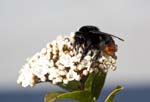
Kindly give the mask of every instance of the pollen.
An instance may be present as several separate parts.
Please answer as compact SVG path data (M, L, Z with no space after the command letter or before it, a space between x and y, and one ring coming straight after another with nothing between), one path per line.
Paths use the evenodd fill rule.
M116 51L117 51L116 45L113 43L109 43L111 44L107 44L104 49L104 51L107 55L112 56L114 56Z

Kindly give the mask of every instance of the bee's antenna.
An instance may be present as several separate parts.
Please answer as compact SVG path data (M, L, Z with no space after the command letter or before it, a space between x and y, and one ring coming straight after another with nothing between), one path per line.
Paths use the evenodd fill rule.
M107 34L113 37L117 38L122 41L126 41L125 40L121 38L111 34Z

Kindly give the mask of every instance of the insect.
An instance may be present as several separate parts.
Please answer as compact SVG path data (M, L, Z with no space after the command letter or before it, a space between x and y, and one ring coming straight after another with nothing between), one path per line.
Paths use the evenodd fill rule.
M83 26L78 30L80 31L76 31L75 34L74 38L75 40L74 46L84 46L83 54L82 55L80 61L84 60L83 59L87 54L90 49L98 49L100 51L104 51L107 55L111 55L109 56L115 57L115 53L117 50L117 48L114 39L113 41L113 37L117 38L122 41L124 41L123 39L118 37L111 34L105 33L106 32L101 32L98 27L94 26ZM97 58L100 54L100 53L99 51L96 56Z

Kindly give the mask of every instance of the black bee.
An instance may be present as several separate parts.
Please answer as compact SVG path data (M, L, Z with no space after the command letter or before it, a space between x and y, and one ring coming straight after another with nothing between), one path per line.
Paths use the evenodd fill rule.
M74 46L84 46L84 48L82 56L80 60L81 62L82 60L86 55L90 49L98 49L100 52L97 53L96 57L98 57L101 51L103 51L108 55L113 56L111 57L115 57L115 53L117 50L117 48L115 42L112 37L118 38L119 40L124 41L124 40L118 37L111 34L105 33L106 32L102 32L95 26L84 26L80 28L79 31L75 32L75 36L74 37L75 41Z

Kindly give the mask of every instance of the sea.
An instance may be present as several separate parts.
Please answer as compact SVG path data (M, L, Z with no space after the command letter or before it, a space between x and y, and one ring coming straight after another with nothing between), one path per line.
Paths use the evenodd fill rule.
M50 91L55 91L53 90L58 89L56 87L52 89L47 88L43 88L43 91L42 89L38 90L30 88L20 88L16 90L3 90L5 89L0 90L0 102L44 102L44 97L46 93ZM146 86L148 87L142 87L132 88L128 87L121 91L116 95L115 100L114 102L150 102L150 87ZM98 102L104 102L104 100L106 97L110 92L113 88L104 88L101 94L101 95L97 101ZM62 101L65 102L74 102L76 101L64 100ZM59 100L58 102L60 102Z
M44 102L44 98L46 94L46 93L54 91L65 91L59 87L56 86L48 83L43 83L33 87L29 87L23 88L19 85L14 86L13 88L8 86L0 87L0 102ZM131 87L124 85L124 89L119 92L116 96L114 102L150 102L150 87L148 84L144 86L138 86L134 85ZM106 97L115 87L116 86L111 86L111 87L106 85L103 89L99 98L97 101L98 102L104 102L104 101ZM77 102L79 101L64 99L66 100L58 100L54 102Z

